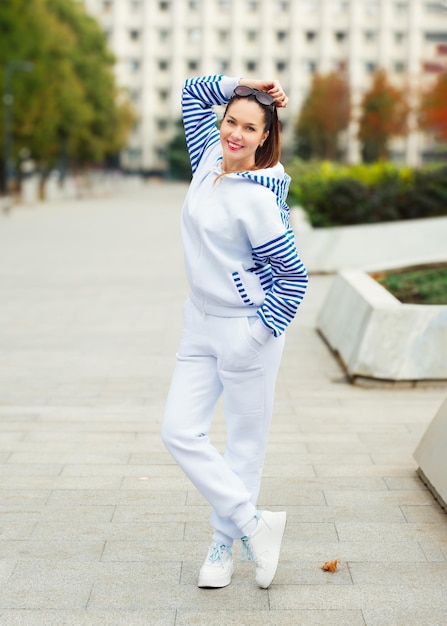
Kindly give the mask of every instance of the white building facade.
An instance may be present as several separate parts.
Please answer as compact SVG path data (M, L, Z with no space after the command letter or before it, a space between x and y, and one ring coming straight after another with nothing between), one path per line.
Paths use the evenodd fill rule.
M185 78L201 74L224 73L229 75L279 79L290 98L289 108L280 112L284 133L284 152L286 157L292 153L293 129L314 72L324 73L344 67L348 74L355 105L368 87L374 70L384 67L393 82L415 94L434 76L423 70L436 61L439 45L447 42L447 1L407 0L83 0L89 12L97 18L107 35L111 49L117 58L116 73L118 84L127 90L138 117L127 148L122 155L122 164L125 168L146 173L162 172L166 166L166 146L175 131L175 124L180 116L180 89ZM412 132L405 141L396 142L394 158L417 166L423 159L427 141L417 132ZM349 162L360 160L355 121L350 127L346 155Z

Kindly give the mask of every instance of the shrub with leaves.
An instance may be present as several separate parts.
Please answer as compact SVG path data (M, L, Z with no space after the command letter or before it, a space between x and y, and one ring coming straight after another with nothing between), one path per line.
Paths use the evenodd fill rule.
M292 177L288 204L298 204L307 212L311 223L315 227L321 227L378 222L447 215L447 167L441 167L418 170L412 170L408 167L400 168L393 164L383 162L370 165L350 166L325 163L313 163L307 164L300 161L293 161L286 169Z

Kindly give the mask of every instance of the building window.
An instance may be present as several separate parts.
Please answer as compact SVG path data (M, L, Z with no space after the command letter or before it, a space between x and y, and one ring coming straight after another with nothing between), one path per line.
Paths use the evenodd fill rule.
M132 12L136 13L140 11L141 9L141 0L133 0L130 4L130 8Z
M103 12L105 12L107 13L111 11L112 7L112 0L103 0L102 5Z
M138 41L140 38L140 31L137 29L131 29L129 32L129 36L132 41Z
M190 60L187 62L187 66L189 71L194 71L198 70L199 66L199 62L196 60Z
M168 126L168 120L164 118L159 118L157 121L157 128L159 131L163 131L167 130Z
M395 32L394 35L394 40L396 44L400 45L404 42L405 38L405 33L403 32Z
M332 63L332 64L334 71L341 72L345 72L346 70L346 60L334 59Z
M310 74L312 74L316 72L316 62L312 60L303 60L303 63L302 61L304 71Z
M287 62L283 60L281 60L276 62L276 69L278 72L282 72L286 71L287 67Z
M159 162L163 162L165 161L167 157L167 153L166 148L165 146L160 146L156 148L156 152L157 158Z
M319 5L318 0L304 0L302 4L302 11L308 13L312 13L317 11Z
M375 31L371 31L369 30L364 32L364 38L366 42L371 43L375 41L376 41L377 34Z
M218 0L218 7L221 12L225 12L225 13L229 12L231 7L230 0Z
M161 29L158 33L159 38L160 42L166 42L169 38L170 33L169 32L167 29Z
M158 66L159 70L164 71L166 71L167 70L169 66L169 62L166 60L162 59L158 61Z
M404 62L402 61L395 61L393 64L393 68L395 73L401 74L405 72L406 67Z
M278 42L285 41L287 38L287 32L285 31L277 31L276 35L277 39Z
M200 0L190 0L188 4L189 6L189 10L195 12L200 10Z
M437 32L431 31L433 32L425 32L424 36L426 41L433 42L437 43L437 42L441 43L442 42L447 42L447 32L445 31L441 31Z
M397 1L395 2L394 3L394 12L398 14L402 14L406 12L408 9L408 2L404 1Z
M366 14L369 15L377 15L379 6L377 1L375 0L365 0L364 3L364 9Z
M170 6L170 2L167 0L161 0L163 1L159 1L158 6L159 6L159 10L164 12L165 11L169 10Z
M256 12L258 8L258 1L256 0L247 0L247 10L250 12Z
M445 2L426 2L425 5L425 9L427 12L434 13L442 13L447 14L447 3Z
M158 93L160 101L162 102L166 102L168 100L169 94L168 90L164 89L160 89Z
M220 43L227 43L229 38L229 32L226 30L219 30L217 35Z
M219 73L223 73L224 75L228 69L228 62L224 60L218 60L216 63L217 72Z
M305 37L308 42L312 42L316 40L316 32L314 31L308 31L305 33Z
M349 2L347 1L333 0L332 5L332 11L335 13L345 13L348 11L349 7Z
M255 42L257 38L257 31L252 30L248 30L246 34L247 41L251 42Z
M256 71L257 67L257 62L252 60L246 62L246 67L247 71L252 72Z
M129 148L127 151L128 160L131 161L136 162L134 161L139 161L141 157L141 149L139 148Z
M188 30L187 37L188 35L188 41L192 43L196 43L201 41L202 33L200 28L196 27Z
M130 72L134 73L137 72L140 68L141 64L139 59L129 59L128 63Z
M135 103L139 101L141 94L140 89L136 88L131 88L133 89L129 89L129 96L133 103L134 102Z
M277 4L277 10L280 12L287 12L289 9L289 1L287 0L277 0L276 6Z
M375 72L376 68L376 63L371 61L367 61L366 63L365 61L364 68L366 73L371 74Z
M335 38L338 43L342 43L346 41L347 37L347 36L346 32L342 31L339 31L335 33Z

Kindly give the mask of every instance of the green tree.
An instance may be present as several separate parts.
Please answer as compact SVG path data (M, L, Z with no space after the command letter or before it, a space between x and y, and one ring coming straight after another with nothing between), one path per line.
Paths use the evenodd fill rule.
M80 4L71 0L46 0L62 24L66 25L74 35L76 43L72 53L73 69L83 85L84 99L89 104L89 113L87 118L83 136L74 136L73 140L75 153L80 161L99 160L106 154L117 151L123 146L134 118L130 105L125 99L124 93L118 93L113 72L114 57L108 49L105 36L95 20L87 14ZM71 130L66 122L62 128L62 133L70 138Z
M363 157L366 162L370 162L388 158L389 154L388 143L394 137L399 137L408 135L408 125L409 105L404 90L391 85L384 70L380 69L374 75L370 88L364 95L361 102L361 109L358 136L362 144Z
M334 160L339 156L339 141L340 133L348 127L351 115L350 94L350 89L344 73L332 72L326 75L318 74L314 75L310 90L302 106L295 128L297 143L297 155L304 159L315 158Z
M167 146L168 175L171 178L179 180L190 180L192 175L191 167L182 119L177 121L175 126L176 130L174 135Z
M108 50L104 34L95 20L87 15L81 4L73 0L3 0L0 6L0 90L4 83L6 64L17 61L33 62L33 71L28 73L18 72L12 75L14 100L13 110L14 158L22 147L28 148L33 159L44 169L54 166L63 150L73 165L82 165L89 162L99 162L122 147L133 120L133 114L127 101L119 101L113 74L113 57Z

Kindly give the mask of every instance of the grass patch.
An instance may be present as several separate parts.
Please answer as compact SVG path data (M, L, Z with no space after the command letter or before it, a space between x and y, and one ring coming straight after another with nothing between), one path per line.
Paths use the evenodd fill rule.
M373 276L377 281L403 303L418 304L428 304L447 305L447 267L431 267L433 268L416 269L409 271L384 274L377 274Z

